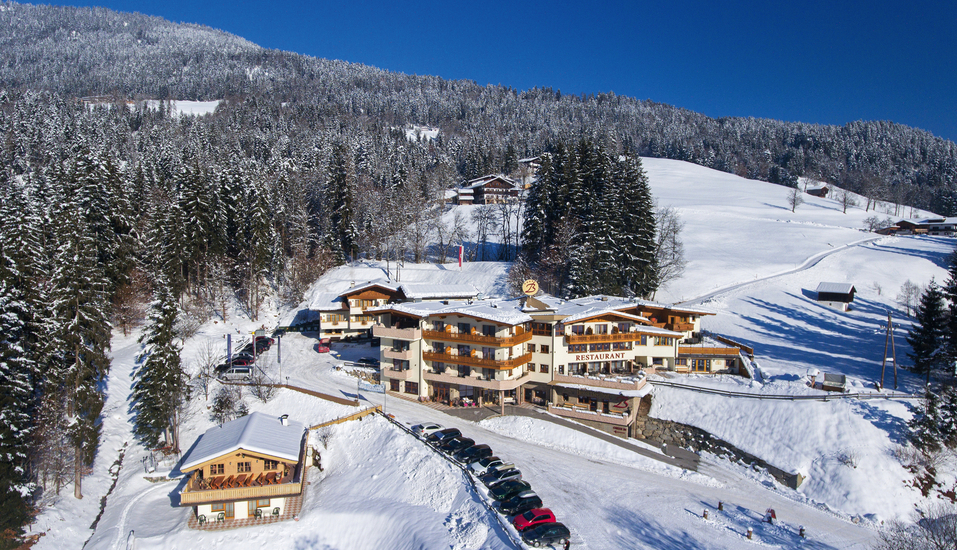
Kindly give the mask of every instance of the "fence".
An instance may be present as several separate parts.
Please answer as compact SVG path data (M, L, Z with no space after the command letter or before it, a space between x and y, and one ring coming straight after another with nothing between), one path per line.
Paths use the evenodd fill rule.
M651 381L652 385L670 387L703 393L722 395L730 397L777 400L806 401L828 401L838 399L923 399L923 395L915 395L898 392L891 393L887 392L845 393L834 393L819 395L799 395L763 394L742 392L713 388L695 386L660 380Z
M328 426L343 423L349 421L356 420L377 412L381 412L382 407L377 405L378 406L371 407L358 412L329 421L312 426L308 429L313 430Z

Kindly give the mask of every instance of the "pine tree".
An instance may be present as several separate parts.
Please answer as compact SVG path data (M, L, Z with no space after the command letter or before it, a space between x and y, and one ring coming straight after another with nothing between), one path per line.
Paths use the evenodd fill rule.
M178 312L176 301L165 281L160 280L155 284L154 301L151 306L149 324L140 340L144 348L138 359L140 365L136 372L132 395L133 399L133 409L136 413L133 432L150 448L157 446L162 435L174 451L178 451L178 414L188 397L188 379L181 362L179 345L175 342L176 336L175 326Z
M940 450L942 445L942 436L940 428L941 415L940 410L940 397L928 389L926 393L923 407L915 410L912 418L907 424L910 431L909 440L919 449L926 452L935 452Z
M948 315L945 335L946 347L946 356L952 365L957 361L957 249L951 255L949 259L949 273L947 281L941 290L948 303Z
M66 208L58 219L58 247L55 258L55 269L51 283L51 314L47 322L47 335L53 369L48 373L47 392L53 396L62 396L69 440L72 446L74 493L77 498L82 498L81 481L86 467L92 463L99 442L100 426L98 421L103 405L103 396L100 390L100 385L109 371L110 361L108 354L111 334L108 318L108 282L96 258L97 248L82 219L69 216L76 211Z
M943 295L933 278L922 296L915 315L915 322L906 338L912 349L908 356L913 362L914 371L926 375L928 380L932 372L941 368L945 363L945 319Z

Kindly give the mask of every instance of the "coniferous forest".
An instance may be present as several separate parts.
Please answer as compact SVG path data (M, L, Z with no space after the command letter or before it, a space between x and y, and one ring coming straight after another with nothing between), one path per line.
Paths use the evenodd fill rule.
M137 436L147 445L175 445L180 407L189 396L176 342L214 314L226 318L234 300L255 319L267 293L294 304L325 269L355 258L445 262L459 241L483 242L490 232L501 232L499 256L489 257L484 247L471 247L480 260L516 260L520 271L537 275L548 292L569 297L599 292L651 297L665 276L656 253L656 209L638 155L685 160L743 176L793 186L800 175L827 181L872 198L957 215L957 145L920 130L888 122L855 122L839 127L746 118L715 119L675 107L606 93L576 96L547 88L519 91L506 87L399 74L365 66L264 49L237 37L205 27L101 9L51 7L1 2L0 7L0 351L0 530L8 530L0 545L12 545L39 499L68 487L77 497L96 450L112 329L125 332L144 324L142 357L133 394ZM464 223L441 220L443 192L457 183L489 173L516 173L521 158L541 156L540 177L527 196L522 227L508 209L481 208L472 235ZM182 117L171 111L170 100L220 100L214 114ZM419 125L439 129L431 140L408 130Z

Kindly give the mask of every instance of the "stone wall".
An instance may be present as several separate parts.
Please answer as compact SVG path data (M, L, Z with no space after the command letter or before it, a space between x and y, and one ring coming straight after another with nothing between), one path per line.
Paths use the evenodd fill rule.
M646 396L640 404L637 418L632 431L635 438L647 440L658 444L690 449L697 453L705 451L757 469L764 468L779 482L793 489L799 487L804 479L800 473L794 474L780 469L751 454L747 453L699 428L671 421L658 419L647 416L650 409L650 396Z

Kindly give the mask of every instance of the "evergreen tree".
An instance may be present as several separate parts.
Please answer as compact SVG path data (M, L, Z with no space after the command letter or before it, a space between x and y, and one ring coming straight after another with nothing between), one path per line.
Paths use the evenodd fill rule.
M940 428L941 423L940 402L940 397L928 389L926 393L923 407L915 410L912 418L907 424L910 431L909 440L919 449L926 452L935 452L940 450L942 446L942 434Z
M915 315L915 322L906 338L913 350L907 355L913 362L914 371L926 375L928 380L932 371L939 370L945 363L945 319L943 295L933 278L922 296Z
M948 303L948 313L945 336L946 356L952 365L957 359L957 249L951 255L949 259L949 273L948 278L945 284L942 288L942 292Z
M69 440L72 446L74 493L77 498L82 498L81 482L84 471L93 461L99 440L100 430L99 418L103 405L103 397L99 387L109 370L110 326L108 319L108 282L97 260L97 248L82 219L69 218L76 211L66 208L58 219L58 245L51 285L51 314L47 321L46 336L53 368L48 374L46 391L55 396L62 396Z
M140 340L143 350L138 359L140 365L135 374L132 396L136 417L134 421L134 433L149 447L156 447L162 435L174 451L178 451L178 414L183 404L188 398L188 378L181 363L179 346L176 342L176 321L178 312L176 300L165 281L160 280L155 284L154 301L150 308L149 324Z

